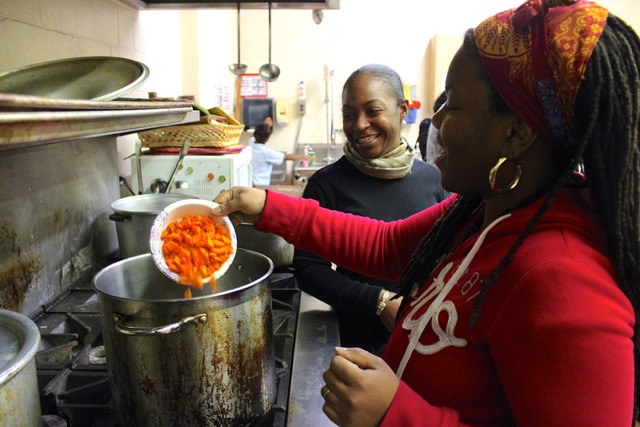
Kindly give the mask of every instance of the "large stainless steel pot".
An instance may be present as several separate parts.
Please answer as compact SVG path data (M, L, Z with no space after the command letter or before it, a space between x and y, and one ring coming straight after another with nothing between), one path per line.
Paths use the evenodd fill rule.
M42 421L35 361L35 355L40 343L40 334L38 328L32 320L21 314L0 308L0 426L7 427L42 426Z
M235 227L238 243L238 247L255 251L263 254L270 258L276 267L287 267L293 265L294 246L281 237L275 234L258 231L253 224L240 224Z
M149 254L128 258L106 267L94 277L93 284L98 293L103 323L103 334L116 416L119 427L136 426L240 426L256 422L269 411L276 398L275 364L273 342L271 298L268 278L274 266L266 256L239 248L235 259L229 270L218 280L214 294L208 285L201 291L193 291L193 298L183 299L184 287L168 279L158 270Z
M115 212L108 217L116 223L116 230L120 251L120 257L125 258L132 257L138 255L150 253L149 242L149 234L156 216L167 206L172 203L181 200L194 198L193 196L178 194L147 194L127 197L117 200L111 204L111 208Z

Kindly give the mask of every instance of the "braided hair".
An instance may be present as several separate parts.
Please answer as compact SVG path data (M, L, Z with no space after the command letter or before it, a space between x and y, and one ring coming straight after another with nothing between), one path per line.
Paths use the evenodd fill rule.
M618 284L633 305L636 319L634 329L635 393L634 418L639 415L638 388L640 381L640 173L640 40L631 28L617 17L609 15L605 29L588 65L587 72L576 102L575 123L587 123L578 136L583 142L580 153L584 161L585 173L590 184L590 192L604 221L607 243L608 254L618 273Z
M470 327L475 327L486 291L513 259L520 245L533 230L560 190L570 182L574 170L583 168L592 198L600 213L605 230L608 255L617 272L618 285L633 305L636 319L634 331L635 388L634 419L639 417L640 351L640 89L640 38L621 18L609 14L604 31L588 63L584 79L576 99L573 123L578 143L572 158L554 186L546 193L544 202L505 256L484 281L472 315ZM405 309L412 291L425 282L449 247L457 233L469 220L470 215L482 206L482 199L460 195L419 244L402 276L400 295L404 297L398 316ZM483 77L491 91L492 107L497 113L507 108L485 75ZM464 47L477 54L472 29L465 36Z

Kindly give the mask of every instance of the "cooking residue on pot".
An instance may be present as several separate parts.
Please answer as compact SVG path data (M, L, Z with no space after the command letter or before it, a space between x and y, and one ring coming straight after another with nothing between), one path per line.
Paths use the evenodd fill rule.
M189 215L168 225L160 237L164 240L162 251L168 268L180 276L178 283L188 286L185 292L185 298L191 298L191 287L202 289L204 279L210 277L211 288L215 291L215 283L214 272L220 268L233 252L230 235L226 227L215 223L212 218L205 216L193 216Z

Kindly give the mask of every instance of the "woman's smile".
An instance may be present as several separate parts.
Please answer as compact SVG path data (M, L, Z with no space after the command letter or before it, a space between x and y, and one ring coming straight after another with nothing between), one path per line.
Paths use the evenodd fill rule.
M441 140L441 137L438 132L436 147L437 152L434 159L434 163L441 169L441 165L437 164L444 162L447 154Z
M380 136L379 132L376 134L368 135L364 136L356 137L354 139L356 143L360 146L368 146L376 143L376 142Z

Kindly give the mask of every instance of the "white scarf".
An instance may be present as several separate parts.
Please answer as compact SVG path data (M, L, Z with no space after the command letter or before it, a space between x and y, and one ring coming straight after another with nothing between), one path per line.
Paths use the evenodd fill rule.
M401 138L400 145L383 156L378 158L364 158L353 148L348 141L344 146L343 151L348 160L358 169L362 172L370 176L383 179L394 179L403 178L411 169L415 157L413 153L414 149L408 144L404 138Z

